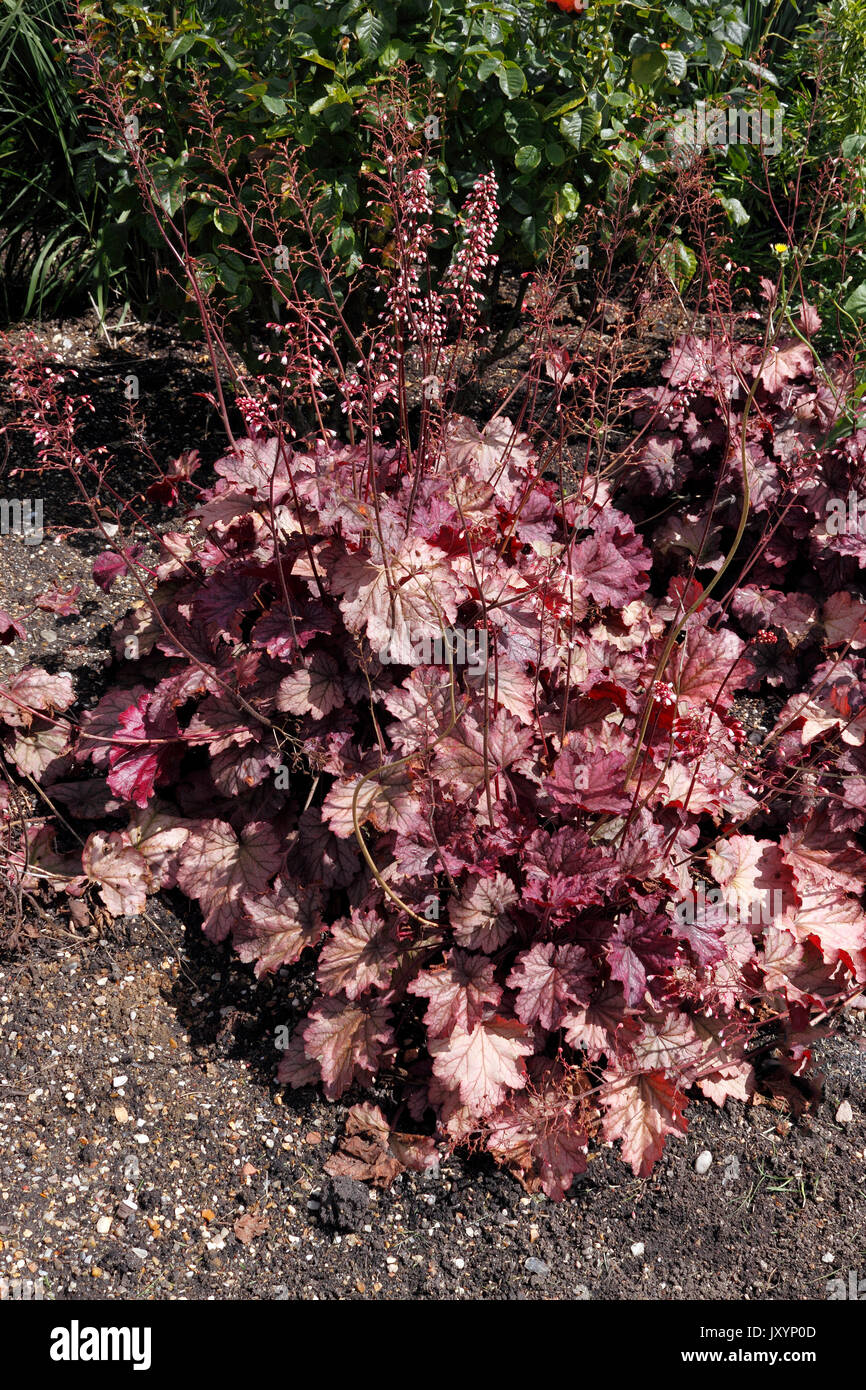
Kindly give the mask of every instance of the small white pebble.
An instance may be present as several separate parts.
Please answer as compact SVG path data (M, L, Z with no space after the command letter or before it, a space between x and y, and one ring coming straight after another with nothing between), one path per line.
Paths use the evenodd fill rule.
M645 1251L645 1244L642 1242L638 1242L631 1245L631 1252L633 1256L638 1257L642 1256Z
M456 1268L461 1270L465 1267L465 1263L464 1259L460 1257L453 1258L453 1263Z
M826 1264L830 1264L834 1262L835 1257L833 1253L828 1251L822 1255L822 1262Z
M840 1104L835 1116L837 1123L844 1124L850 1124L853 1120L853 1110L849 1102L846 1100Z
M707 1173L713 1161L711 1152L707 1150L703 1150L697 1157L695 1163L695 1170L698 1175L703 1175Z
M103 1216L98 1219L96 1226L97 1233L101 1235L107 1234L111 1230L112 1221L109 1216Z
M126 1085L128 1081L128 1076L121 1074L114 1077L112 1081L113 1088L117 1089Z

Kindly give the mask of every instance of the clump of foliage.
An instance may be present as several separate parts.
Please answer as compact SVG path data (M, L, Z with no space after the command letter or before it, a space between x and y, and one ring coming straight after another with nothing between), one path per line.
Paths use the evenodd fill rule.
M525 371L499 403L475 419L464 408L485 340L482 310L495 259L497 181L482 174L461 214L457 244L441 275L431 266L436 190L395 88L380 108L365 199L389 207L394 237L387 256L347 282L328 251L316 193L288 149L280 152L298 250L286 275L272 269L275 212L264 183L235 186L230 200L281 314L257 376L215 370L232 359L188 248L177 247L178 276L197 292L229 443L183 525L156 538L156 555L112 537L94 572L105 588L125 570L136 576L142 599L115 628L116 669L106 694L74 720L70 678L27 668L0 692L4 758L82 830L78 848L48 819L7 827L9 892L97 893L108 914L142 911L149 893L175 886L200 906L206 936L230 944L260 974L296 967L315 970L315 990L279 1064L280 1080L340 1098L387 1078L424 1138L382 1137L379 1111L356 1110L351 1139L389 1149L382 1163L430 1163L434 1140L483 1145L531 1186L558 1200L584 1166L594 1137L617 1142L636 1175L647 1175L670 1135L683 1135L690 1094L721 1103L771 1086L801 1109L815 1030L866 981L861 832L866 804L864 539L827 529L828 503L863 482L865 433L850 414L851 360L820 361L809 344L819 324L808 302L792 308L790 286L765 286L771 313L761 341L747 300L733 305L715 208L699 167L678 173L678 202L642 224L645 258L611 299L611 262L632 228L628 196L591 219L600 261L582 281L583 321L566 332L561 305L576 281L574 242L556 242L524 300ZM105 534L106 459L78 444L79 397L65 395L48 359L19 350L11 380L43 467L67 468ZM669 267L682 220L689 220L706 314L682 331L654 388L625 380L658 306L682 307ZM780 690L789 695L773 729L757 747L736 715L739 695ZM166 503L191 486L197 460L183 456L153 484ZM379 309L358 328L351 303L374 275ZM233 393L247 433L236 438L227 399ZM134 165L158 216L145 158ZM315 299L305 287L308 268L325 288Z

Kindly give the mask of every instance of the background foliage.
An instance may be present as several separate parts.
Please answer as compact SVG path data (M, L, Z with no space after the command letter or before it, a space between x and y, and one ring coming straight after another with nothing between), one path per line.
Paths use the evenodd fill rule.
M659 162L644 140L651 121L710 94L725 93L734 102L782 101L795 130L777 174L783 185L805 138L814 86L816 8L809 0L713 5L694 0L658 4L596 0L584 14L564 13L546 0L349 0L344 4L254 4L247 0L209 0L178 6L159 0L153 4L84 4L129 99L155 103L167 142L161 182L173 215L186 218L194 250L211 257L226 293L243 309L255 283L231 253L231 236L216 207L197 192L190 159L190 116L197 76L206 76L212 101L222 104L224 136L253 135L261 153L280 138L300 144L308 167L325 181L335 250L350 270L360 262L370 236L359 203L359 181L370 142L357 115L357 104L404 63L429 83L429 110L441 115L436 165L437 197L451 217L477 176L492 163L501 189L503 259L524 268L542 254L547 228L576 219L583 204L637 170L632 196L639 203L651 196ZM0 103L7 119L0 163L7 279L6 315L45 310L92 296L101 308L118 295L138 302L154 297L157 256L150 219L137 203L122 152L100 149L87 91L88 63L76 56L70 15L62 0L4 0L6 48L0 69ZM835 37L825 52L827 103L821 117L821 148L858 131L862 122L863 22L847 0L834 0L826 12ZM754 249L767 241L766 197L749 185L761 173L757 153L741 146L718 156L718 183L734 231Z

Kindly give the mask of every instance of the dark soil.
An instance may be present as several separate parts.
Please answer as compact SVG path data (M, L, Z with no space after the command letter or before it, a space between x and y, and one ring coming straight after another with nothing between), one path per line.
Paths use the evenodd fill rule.
M671 1142L650 1180L635 1180L615 1149L597 1144L586 1172L561 1205L531 1196L484 1155L449 1157L435 1176L402 1175L387 1192L326 1176L325 1167L355 1096L331 1105L312 1089L295 1092L275 1087L277 1030L300 1016L310 981L298 967L260 981L226 949L207 943L183 898L155 901L146 916L77 928L64 916L45 917L21 950L0 957L0 1298L5 1278L42 1279L48 1296L60 1298L705 1299L826 1299L828 1280L866 1271L862 1184L866 1178L866 1029L861 1013L851 1013L815 1050L816 1069L824 1075L823 1097L800 1119L773 1105L690 1103L688 1139ZM85 705L95 702L110 659L109 626L138 595L129 577L105 595L89 577L93 556L105 543L64 532L76 523L74 488L25 477L2 480L4 496L45 495L45 541L34 547L15 537L0 538L0 605L25 623L28 638L0 651L0 677L31 661L74 672ZM222 444L212 408L199 396L210 380L200 352L159 329L132 327L105 341L87 319L46 329L95 401L94 438L120 451L114 485L130 497L142 486L127 441L122 379L130 370L140 376L142 397L157 392L147 411L149 444L161 465L192 446L211 464ZM64 619L32 609L35 594L80 583L82 615ZM751 730L766 726L761 709L753 702L739 714ZM179 523L154 508L146 519L158 530ZM713 1155L706 1175L694 1170L702 1151ZM11 470L29 462L23 448L6 462Z

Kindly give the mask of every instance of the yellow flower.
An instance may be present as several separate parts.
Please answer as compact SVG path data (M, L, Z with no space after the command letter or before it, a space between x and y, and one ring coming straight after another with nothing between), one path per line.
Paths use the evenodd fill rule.
M779 256L787 255L789 248L787 244L783 243L774 243L771 248L775 254Z

